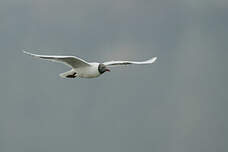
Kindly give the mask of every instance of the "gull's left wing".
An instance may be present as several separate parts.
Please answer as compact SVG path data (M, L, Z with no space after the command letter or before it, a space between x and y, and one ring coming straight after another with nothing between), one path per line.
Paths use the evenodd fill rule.
M117 66L125 65L136 64L142 65L143 64L150 64L154 63L157 59L157 57L154 57L150 59L145 61L140 62L134 61L114 61L104 62L103 64L108 67Z
M31 56L46 60L57 62L60 62L65 64L73 68L78 68L91 66L90 63L89 63L86 61L78 57L72 56L60 56L44 55L39 55L30 53L24 50L23 52L26 54L31 55Z

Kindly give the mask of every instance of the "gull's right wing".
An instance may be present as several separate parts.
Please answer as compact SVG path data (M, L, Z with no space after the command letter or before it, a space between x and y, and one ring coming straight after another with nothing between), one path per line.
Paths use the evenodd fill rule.
M127 65L134 64L141 64L139 65L146 64L150 64L154 63L157 59L157 57L154 57L148 60L139 62L135 61L114 61L104 62L103 64L108 67L111 67L114 66L112 67L117 66Z

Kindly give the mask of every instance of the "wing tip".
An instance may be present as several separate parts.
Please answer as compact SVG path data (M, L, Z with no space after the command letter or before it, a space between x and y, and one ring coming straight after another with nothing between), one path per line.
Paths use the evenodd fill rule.
M25 50L22 50L23 53L29 55L33 57L37 57L40 58L40 55L35 54L31 53L24 49Z
M153 63L157 60L158 57L154 57L149 60L148 61L148 62Z
M22 52L26 54L28 54L30 53L26 51L28 50L23 49Z
M25 49L21 51L24 52L22 53L29 55L33 55L33 54L29 52Z

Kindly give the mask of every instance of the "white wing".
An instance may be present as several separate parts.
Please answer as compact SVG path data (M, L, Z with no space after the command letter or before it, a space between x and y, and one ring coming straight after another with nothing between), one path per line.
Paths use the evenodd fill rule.
M157 59L157 57L154 57L150 59L145 61L140 62L132 61L116 61L104 62L103 64L106 66L111 66L109 67L114 66L128 65L133 64L150 64L154 63Z
M40 55L34 54L24 51L22 51L26 54L36 57L46 60L57 62L60 62L65 64L73 68L83 67L90 66L91 66L88 62L84 61L84 60L74 56L56 56L44 55Z

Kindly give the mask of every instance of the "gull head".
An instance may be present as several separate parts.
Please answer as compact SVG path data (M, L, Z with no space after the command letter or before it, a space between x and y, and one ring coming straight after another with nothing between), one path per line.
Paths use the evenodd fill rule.
M106 71L110 72L110 70L103 64L99 64L98 69L99 73L102 74L105 72L108 72Z

